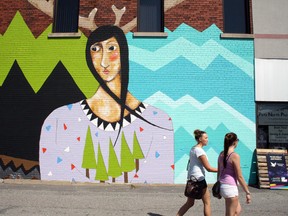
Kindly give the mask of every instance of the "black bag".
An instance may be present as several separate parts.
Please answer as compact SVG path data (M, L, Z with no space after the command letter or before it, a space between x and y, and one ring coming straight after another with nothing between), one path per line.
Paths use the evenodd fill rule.
M185 196L188 197L195 199L202 199L204 187L205 189L207 186L206 180L199 181L193 176L192 175L188 181L187 179L187 181L184 193Z
M213 185L212 190L212 192L213 196L219 199L221 199L222 198L220 194L220 188L221 184L219 180Z

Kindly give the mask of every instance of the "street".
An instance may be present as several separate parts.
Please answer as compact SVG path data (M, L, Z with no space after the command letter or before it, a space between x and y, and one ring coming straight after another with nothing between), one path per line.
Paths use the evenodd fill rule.
M186 199L183 193L184 185L159 185L105 184L88 184L57 182L44 182L37 180L23 180L19 179L13 180L8 180L4 179L0 185L1 196L0 203L0 215L31 215L75 215L124 216L146 215L155 216L174 216ZM287 216L288 209L287 194L287 190L277 190L261 189L250 187L249 189L252 195L252 204L245 204L245 194L240 190L240 198L243 210L241 215L250 216ZM212 215L220 216L224 216L224 199L219 200L211 196ZM189 210L185 215L203 215L202 210L203 208L202 201L196 201L194 207ZM209 185L210 191L213 185Z

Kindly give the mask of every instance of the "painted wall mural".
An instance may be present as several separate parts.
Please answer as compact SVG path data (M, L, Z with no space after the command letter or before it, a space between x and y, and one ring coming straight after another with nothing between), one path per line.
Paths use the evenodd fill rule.
M245 39L220 39L221 32L214 24L201 33L184 23L172 32L165 28L168 38L134 38L132 33L126 33L129 50L129 85L127 79L129 94L135 103L131 104L136 113L127 116L117 125L113 118L117 119L122 112L118 102L118 115L102 112L103 118L93 108L93 98L103 86L95 71L96 63L86 64L85 47L88 40L89 56L92 43L83 35L78 39L48 40L47 36L51 31L51 26L35 39L19 13L17 13L4 35L0 36L0 52L6 58L0 58L1 71L0 76L0 98L6 106L0 106L2 140L0 151L1 178L8 177L11 173L15 176L19 175L25 178L41 178L47 180L90 181L142 182L153 183L184 183L187 175L186 167L190 148L194 144L193 131L197 128L204 130L209 134L209 144L205 148L212 166L216 166L218 154L222 151L224 134L230 131L237 133L240 140L237 151L241 156L241 165L245 179L250 183L256 183L256 167L252 159L256 144L255 126L253 40ZM210 184L216 180L216 174L207 173L207 180ZM121 67L128 60L121 59ZM19 32L21 28L21 38L15 37ZM98 42L109 40L111 35ZM110 60L120 58L115 55ZM19 102L23 108L17 109Z
M128 90L129 70L128 46L125 34L118 26L101 26L91 33L87 41L86 50L86 58L88 67L100 85L93 96L76 103L70 104L57 109L51 113L45 121L42 130L40 140L40 153L39 157L41 177L42 180L91 181L110 181L150 183L173 183L174 171L174 142L172 120L168 115L161 110L137 100Z

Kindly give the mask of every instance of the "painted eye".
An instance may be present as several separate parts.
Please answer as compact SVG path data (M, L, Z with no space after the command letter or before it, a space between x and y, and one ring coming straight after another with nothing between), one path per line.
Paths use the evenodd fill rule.
M92 45L90 49L92 51L97 52L101 49L99 45Z
M109 49L109 51L114 51L118 48L115 46L110 46Z

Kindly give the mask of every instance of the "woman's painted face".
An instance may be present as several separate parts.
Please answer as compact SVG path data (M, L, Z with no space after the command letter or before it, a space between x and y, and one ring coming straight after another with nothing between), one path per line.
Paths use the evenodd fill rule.
M205 133L203 133L201 137L200 136L199 140L203 145L207 145L208 143L208 135Z
M104 41L93 44L90 49L91 56L94 67L99 74L101 78L105 81L109 82L109 81L113 80L120 71L121 67L120 54L120 48L117 40L113 37Z

